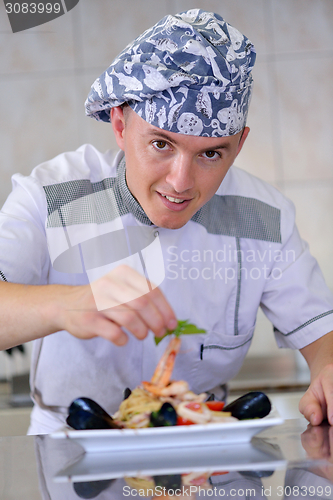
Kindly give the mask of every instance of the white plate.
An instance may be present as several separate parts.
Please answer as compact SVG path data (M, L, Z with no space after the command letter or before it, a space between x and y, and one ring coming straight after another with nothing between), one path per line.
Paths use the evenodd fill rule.
M77 462L58 472L54 478L54 482L86 482L113 479L123 477L149 476L197 472L234 471L272 471L285 468L286 462L279 448L259 438L254 438L251 443L226 444L211 446L192 446L188 448L183 447L176 450L174 448L118 451L116 454L112 451L98 453L87 453Z
M65 429L51 434L52 439L70 439L77 442L88 452L99 452L153 449L213 445L232 443L242 443L249 442L254 435L269 427L282 424L283 420L274 408L268 416L261 419L245 420L233 422L198 425L163 427L136 429L85 430L73 430Z

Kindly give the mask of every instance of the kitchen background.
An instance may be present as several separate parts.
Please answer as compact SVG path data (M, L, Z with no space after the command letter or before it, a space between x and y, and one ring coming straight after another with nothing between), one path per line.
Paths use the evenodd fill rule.
M255 82L253 98L248 123L252 132L235 164L274 185L296 204L298 226L304 239L308 241L312 252L319 261L329 286L333 289L333 263L331 259L333 244L333 0L80 0L79 4L67 14L51 22L13 35L5 12L4 3L0 2L0 134L1 148L0 171L0 206L4 202L11 189L11 175L17 171L27 175L38 164L64 151L74 149L89 141L102 151L116 146L110 126L85 117L83 105L91 84L126 44L165 15L197 7L217 12L251 39L257 49L257 62L253 73ZM282 356L275 344L272 328L263 315L259 313L254 341L250 351L250 357ZM27 344L25 357L19 351L10 356L0 351L0 380L27 372L29 368L29 355L31 346Z

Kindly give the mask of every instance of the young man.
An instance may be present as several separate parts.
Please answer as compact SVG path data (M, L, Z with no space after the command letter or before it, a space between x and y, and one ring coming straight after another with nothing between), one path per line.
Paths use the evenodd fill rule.
M93 398L110 412L117 410L125 387L133 388L143 380L149 380L168 339L156 346L153 338L176 326L176 319L189 319L208 333L184 337L174 370L174 378L186 379L195 392L207 391L223 399L225 384L240 368L252 338L259 304L274 325L276 338L280 346L300 349L311 367L312 383L301 403L301 411L316 426L327 416L333 424L332 332L333 328L333 299L314 260L296 231L293 205L273 188L232 166L249 133L246 121L252 86L251 72L256 56L251 42L217 15L196 9L176 16L168 16L140 36L122 52L93 85L86 103L87 114L100 120L111 121L120 152L101 154L88 144L71 153L66 153L36 168L29 177L13 176L14 188L1 213L0 240L1 310L0 345L3 349L35 338L31 375L32 394L35 402L30 433L50 432L63 425L70 402L79 395Z

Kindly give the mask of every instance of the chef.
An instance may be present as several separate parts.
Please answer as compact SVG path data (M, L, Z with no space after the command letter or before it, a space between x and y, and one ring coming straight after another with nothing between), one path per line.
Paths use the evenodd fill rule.
M332 362L333 298L314 259L297 231L293 204L274 188L233 165L249 133L246 122L252 89L252 70L255 60L255 49L250 41L216 14L195 9L174 16L167 16L132 42L93 84L86 102L86 115L110 123L120 151L102 154L89 144L37 166L28 178L18 174L13 177L13 189L0 214L1 349L34 340L31 374L31 390L34 403L29 434L49 433L64 425L68 406L77 396L91 397L111 413L119 407L125 387L133 388L150 377L168 341L168 336L156 347L154 339L175 328L178 319L188 319L207 333L183 336L181 352L177 356L173 377L188 380L192 391L212 393L218 398L225 398L225 385L240 369L254 332L257 311L260 306L272 323L278 346L301 350L311 369L311 385L301 401L300 410L314 426L327 417L333 425L333 367Z

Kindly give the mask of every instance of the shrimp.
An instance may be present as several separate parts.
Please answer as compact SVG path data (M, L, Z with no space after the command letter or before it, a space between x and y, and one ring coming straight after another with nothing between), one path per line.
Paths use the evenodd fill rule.
M153 384L150 382L142 382L144 388L153 394L157 396L168 397L181 397L189 391L189 387L187 381L174 381L165 387L161 387Z
M162 391L166 389L169 385L172 373L174 366L176 356L180 349L181 339L177 337L171 338L171 340L167 348L160 359L158 363L154 373L150 381L143 381L142 386L149 392L154 395L158 397L162 395ZM181 387L175 387L176 394L183 391ZM165 397L169 395L169 391L166 391ZM188 391L188 385L187 388ZM171 390L172 393L172 387Z
M161 358L150 381L143 381L142 385L145 390L157 397L166 398L174 398L180 401L184 400L191 401L204 401L207 396L205 393L198 395L189 390L189 386L187 382L183 380L177 381L170 381L175 361L175 357L179 351L181 343L181 339L177 337L171 338L171 340L167 348Z
M160 387L166 387L170 381L175 362L175 358L180 349L181 339L177 337L171 338L171 340L167 348L159 361L154 373L152 377L150 382Z

